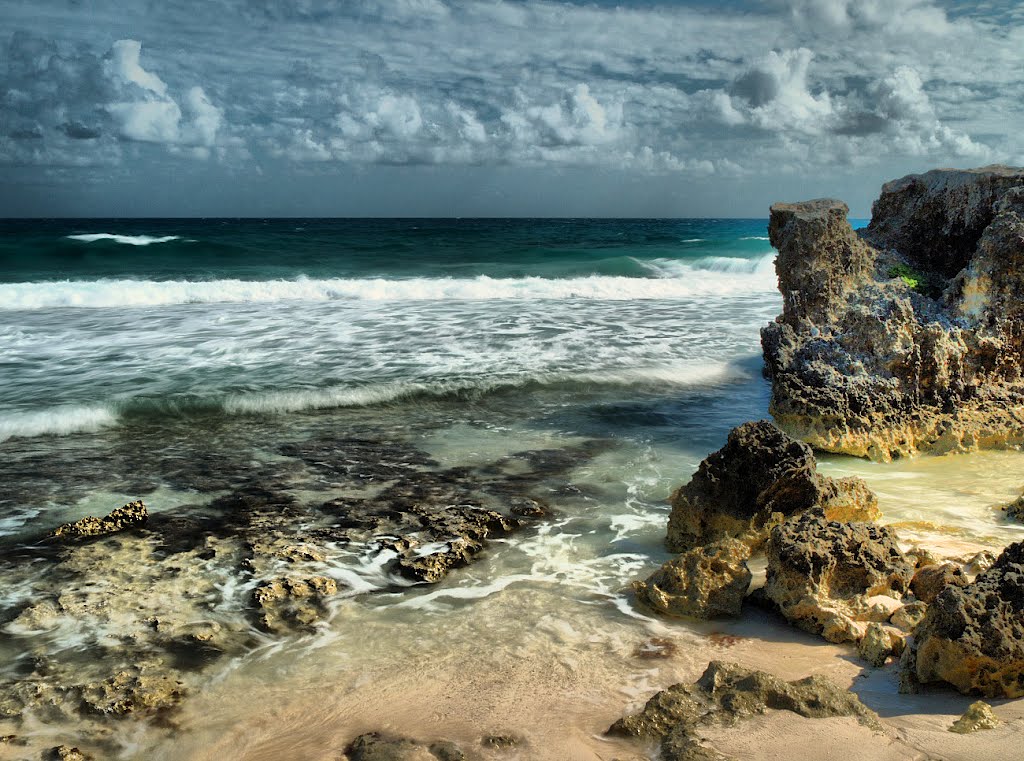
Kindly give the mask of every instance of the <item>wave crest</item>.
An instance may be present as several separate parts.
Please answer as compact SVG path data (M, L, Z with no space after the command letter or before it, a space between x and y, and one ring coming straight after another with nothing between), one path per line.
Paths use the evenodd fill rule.
M128 245L143 246L152 244L169 242L182 239L180 236L172 235L158 237L142 235L127 235L108 233L91 233L89 234L79 234L66 236L67 239L90 243L104 240Z
M395 301L517 300L570 299L621 300L667 299L775 293L776 284L770 256L754 259L711 257L689 262L670 259L639 261L650 277L592 275L572 278L494 278L482 275L474 278L347 279L343 278L251 281L234 279L202 281L174 280L162 281L118 279L0 284L0 309L39 309L63 307L132 307L182 304L352 300Z

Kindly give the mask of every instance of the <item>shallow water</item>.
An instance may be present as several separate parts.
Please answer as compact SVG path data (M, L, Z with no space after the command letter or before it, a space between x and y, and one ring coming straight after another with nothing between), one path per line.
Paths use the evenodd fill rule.
M363 228L343 258L334 250L345 230L302 231L190 228L166 222L107 229L62 229L63 243L36 231L19 244L42 247L0 291L0 613L0 681L53 678L64 684L90 683L128 666L169 670L188 692L178 711L149 720L70 715L41 704L20 723L0 719L0 734L15 733L35 749L68 742L113 759L333 758L362 730L391 730L425 739L450 738L488 758L502 755L479 747L484 734L512 733L524 742L506 758L628 758L640 750L602 737L606 726L661 687L698 676L711 658L731 658L793 679L816 671L858 686L866 700L927 746L967 701L951 696L898 697L889 670L867 674L846 648L825 644L755 610L739 621L701 625L652 617L635 605L628 586L668 558L662 545L670 495L738 423L766 416L769 386L761 376L758 329L780 309L760 223L732 221L698 228L664 221L561 229L557 224L430 232L428 247L413 229ZM520 489L551 507L548 516L489 544L480 556L435 584L414 583L394 571L395 551L379 541L323 541L325 503L370 499L393 482L439 479L460 498L488 505ZM824 473L865 477L907 547L920 542L958 558L1024 537L997 509L1020 492L1021 452L997 452L876 464L840 457L822 458ZM310 630L271 634L253 624L252 591L264 580L299 572L327 576L340 586ZM81 547L62 560L36 542L53 527L142 497L167 538L161 541L124 535ZM271 489L281 501L283 516L251 515L227 498L252 489ZM263 534L299 546L306 536L319 558L288 559L252 550ZM207 253L205 277L189 279L179 257L199 246ZM386 241L409 247L388 270L378 265ZM196 521L211 532L203 549L188 545ZM225 642L215 651L194 637L213 631ZM0 743L0 758L22 758L28 751ZM275 255L282 243L296 247L291 259Z

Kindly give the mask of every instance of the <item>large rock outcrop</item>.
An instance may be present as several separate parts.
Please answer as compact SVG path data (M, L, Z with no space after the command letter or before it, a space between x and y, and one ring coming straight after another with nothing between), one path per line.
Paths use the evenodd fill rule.
M899 548L892 529L874 524L831 521L818 509L803 514L773 529L767 548L768 563L764 593L789 621L832 642L858 642L865 636L870 622L884 624L901 605L901 600L908 590L915 568Z
M738 538L755 548L763 544L771 527L786 518L817 506L822 507L828 517L838 520L871 520L879 517L876 498L859 478L835 479L817 474L815 459L810 447L792 438L768 421L747 422L732 430L724 447L706 458L688 483L673 493L666 543L671 551L681 552L726 538Z
M963 693L1012 698L1024 697L1024 541L1008 546L992 566L967 586L947 585L930 606L901 662L904 690L912 690L920 683L943 682L951 684Z
M817 448L883 460L924 451L959 451L1024 442L1024 169L989 167L976 170L937 170L887 183L875 204L869 228L855 233L846 220L848 206L836 200L773 205L768 235L779 254L776 262L784 312L761 332L767 371L773 383L770 411L781 428Z

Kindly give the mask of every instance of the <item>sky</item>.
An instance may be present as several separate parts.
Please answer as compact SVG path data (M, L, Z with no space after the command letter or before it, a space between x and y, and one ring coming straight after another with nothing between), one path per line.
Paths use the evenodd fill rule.
M828 196L846 199L854 216L866 217L883 181L939 166L1024 165L1024 4L1016 2L941 2L930 0L780 0L709 2L559 2L520 0L0 0L0 216L560 216L765 217L770 202Z

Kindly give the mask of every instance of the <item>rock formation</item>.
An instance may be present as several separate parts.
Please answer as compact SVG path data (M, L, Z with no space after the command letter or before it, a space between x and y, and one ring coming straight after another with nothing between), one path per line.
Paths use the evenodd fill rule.
M736 539L725 540L691 550L666 563L645 581L634 582L634 590L641 601L657 611L673 615L705 619L739 615L744 597L750 585L752 575L746 563L750 550L748 545Z
M1024 169L988 167L976 170L937 170L887 183L874 206L870 227L855 234L846 219L848 207L838 200L821 200L772 206L768 235L779 254L776 262L784 312L761 332L767 372L772 380L771 413L780 427L816 448L884 460L924 451L943 452L1024 443Z
M790 711L808 718L848 716L875 730L882 729L877 715L863 704L856 695L839 687L825 677L816 675L790 682L786 682L766 672L748 669L733 663L712 661L699 679L692 684L676 684L656 693L639 713L620 719L609 728L607 734L661 741L661 759L672 761L726 758L713 749L701 744L699 727L716 724L731 725L742 719L765 713L770 709Z
M870 520L879 516L876 499L861 479L851 478L837 480L818 474L813 453L808 446L792 438L767 421L745 423L732 430L724 447L706 458L688 483L673 494L666 544L672 551L680 552L725 538L738 538L755 548L761 545L771 527L786 518L816 506L822 507L830 518L841 520Z
M1018 542L1006 548L991 568L981 574L968 586L948 585L939 593L916 629L914 639L901 660L904 691L912 691L918 683L947 682L966 694L979 694L989 697L1018 698L1024 696L1024 542Z
M100 536L120 531L144 523L148 517L147 509L142 501L134 501L114 510L103 518L88 516L76 522L62 525L53 530L50 537L64 539Z
M767 545L768 560L765 595L791 623L833 642L858 642L865 636L868 622L885 623L902 605L901 600L908 589L915 568L898 548L895 534L889 528L872 524L829 521L820 509L805 513L774 528Z
M962 716L950 727L949 731L960 734L969 734L984 729L992 729L1002 723L993 713L990 705L982 701L973 702Z

